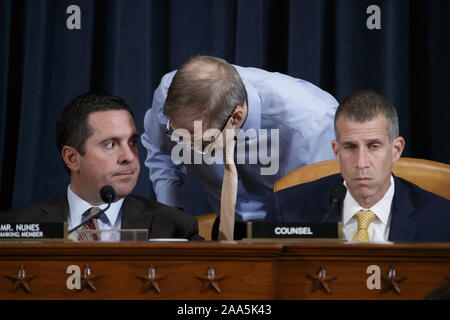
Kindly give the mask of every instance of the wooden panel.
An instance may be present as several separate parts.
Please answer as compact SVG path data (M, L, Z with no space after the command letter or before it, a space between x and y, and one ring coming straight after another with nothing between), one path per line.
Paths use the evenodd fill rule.
M389 245L336 243L303 243L189 242L185 243L56 243L35 244L0 243L0 299L176 299L221 300L238 299L243 300L266 299L422 299L433 290L445 284L450 277L450 244L393 244ZM376 265L380 268L381 276L387 277L388 270L393 265L396 269L398 279L407 278L400 283L401 295L391 290L383 294L377 289L369 290L366 284L369 277L367 266ZM86 288L80 292L67 289L66 282L69 276L66 272L68 265L77 265L82 269L89 264L93 276L102 275L94 281L96 293ZM329 284L331 295L321 289L311 292L313 282L307 275L316 276L321 266L325 268L328 277L337 277ZM15 277L21 264L28 275L38 276L28 282L31 289L29 294L22 287L11 293L13 282L6 276ZM141 293L144 283L137 275L145 276L150 266L155 268L157 276L166 276L158 282L161 293L151 288L146 293ZM204 281L198 277L206 276L209 267L214 268L220 293L210 287L202 292Z
M0 263L0 268L2 275L0 282L0 295L2 299L136 299L243 299L270 299L274 297L272 289L273 283L272 267L270 262L237 262L186 260L180 261L167 261L155 259L147 262L139 261L120 262L87 260L57 261L53 262L45 261L14 261ZM94 275L102 275L95 281L96 293L86 289L80 292L67 289L66 282L69 275L65 273L69 264L79 265L81 269L88 263ZM27 272L38 276L29 282L32 292L28 294L22 288L13 293L8 293L13 283L3 275L16 275L18 264L23 264ZM152 289L142 294L143 281L135 276L140 275L145 276L150 265L154 266L158 275L167 276L159 282L161 294ZM195 277L199 275L205 275L209 266L214 267L217 275L226 277L218 282L222 293L217 293L211 288L202 294L203 281Z
M449 276L449 261L445 264L438 262L430 262L421 260L407 261L391 261L387 262L375 258L368 261L362 261L355 259L348 261L333 261L325 260L303 261L298 262L292 261L279 262L277 266L276 299L377 299L424 299L426 295L436 288L446 283L445 278ZM397 277L402 278L408 278L400 283L401 295L392 290L382 294L380 289L369 289L366 284L367 280L372 273L368 274L366 269L371 265L376 265L380 267L382 276L387 277L387 272L393 264L397 271ZM329 294L324 290L318 290L311 292L313 282L306 276L317 274L321 266L325 267L328 277L337 277L329 284L333 293Z
M283 249L282 255L277 262L276 299L422 299L434 289L447 283L446 278L450 278L450 248L448 244L441 243L429 244L349 244L321 244L313 243L308 245L302 244L286 244ZM367 288L367 280L373 273L367 274L367 268L373 264L380 268L381 276L387 278L388 272L391 266L395 266L398 278L408 278L400 283L401 295L391 290L382 295L381 290ZM329 284L333 292L329 294L324 290L317 290L311 293L313 281L306 276L317 274L322 265L326 269L328 277L338 277Z
M273 268L274 257L279 253L281 247L274 245L242 245L193 243L177 244L83 244L3 245L0 257L0 299L156 299L274 299L274 282ZM66 272L68 265L76 265L83 269L86 264L90 266L93 274L102 276L95 280L96 293L86 289L80 292L66 288L66 281L69 276ZM9 292L13 282L4 275L15 276L21 263L29 275L37 275L37 277L29 282L32 292L27 294L22 288L13 293ZM143 280L138 279L137 275L145 276L150 265L155 268L157 275L165 275L165 279L159 280L160 294L152 288L142 295ZM222 292L218 293L212 287L202 293L203 283L197 276L206 276L209 265L214 268L217 276L225 276L217 282Z

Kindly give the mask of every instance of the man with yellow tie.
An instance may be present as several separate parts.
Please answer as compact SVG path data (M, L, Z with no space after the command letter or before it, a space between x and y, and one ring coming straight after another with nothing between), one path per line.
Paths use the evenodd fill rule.
M386 98L372 91L362 90L349 95L339 106L334 119L336 139L332 141L332 149L340 165L341 173L279 191L274 194L272 203L266 221L289 222L320 222L331 208L330 193L336 185L344 185L348 190L341 204L328 214L327 222L342 222L343 236L350 241L450 241L450 201L434 194L426 191L411 183L395 176L391 172L393 163L400 159L405 143L404 139L399 136L398 118L394 107Z

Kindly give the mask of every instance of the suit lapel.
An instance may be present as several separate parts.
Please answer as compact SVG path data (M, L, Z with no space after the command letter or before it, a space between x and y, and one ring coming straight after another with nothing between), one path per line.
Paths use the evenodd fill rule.
M135 213L134 207L132 202L129 197L126 197L122 205L121 211L121 229L130 229L131 227L130 226L132 220L133 222L133 216Z
M414 214L415 208L411 201L408 189L400 180L394 176L395 190L393 201L389 237L389 241L402 241L406 242L410 241L414 241L417 224L416 217Z
M142 226L147 226L147 228L150 228L153 216L149 214L143 214L141 213L149 208L144 205L136 198L129 194L124 200L121 210L121 229L131 229L142 228Z
M47 201L46 203L41 206L42 213L45 215L45 220L50 221L59 221L64 222L68 220L69 211L69 207L67 198L67 194L61 195L61 197Z

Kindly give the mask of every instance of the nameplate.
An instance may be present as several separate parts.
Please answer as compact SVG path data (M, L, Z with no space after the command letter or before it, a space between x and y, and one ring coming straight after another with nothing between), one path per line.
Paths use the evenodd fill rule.
M64 238L64 223L0 223L0 239L60 239Z
M340 233L339 223L276 223L257 221L249 222L247 233L248 238L318 238L339 239Z

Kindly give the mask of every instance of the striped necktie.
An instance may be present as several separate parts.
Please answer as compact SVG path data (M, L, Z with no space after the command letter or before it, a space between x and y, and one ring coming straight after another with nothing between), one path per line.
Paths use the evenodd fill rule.
M81 231L79 235L79 240L90 241L98 241L99 237L97 233L93 232L84 232L82 231L93 230L99 230L99 228L97 218L95 218L86 223L81 227ZM101 211L101 209L97 207L92 207L82 215L87 218L87 216L91 217Z

